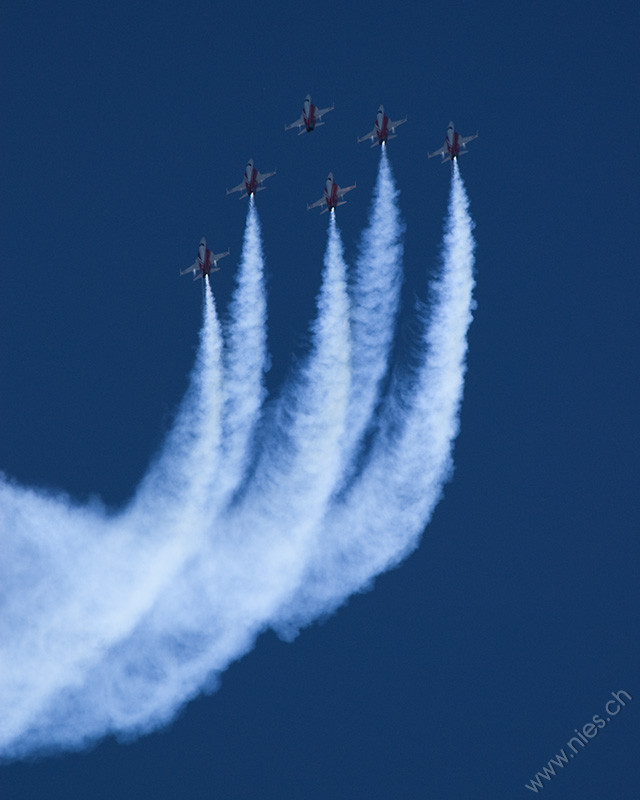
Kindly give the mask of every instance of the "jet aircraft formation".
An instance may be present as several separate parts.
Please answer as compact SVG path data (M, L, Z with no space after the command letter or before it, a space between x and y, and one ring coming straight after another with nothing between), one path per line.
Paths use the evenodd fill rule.
M373 129L357 139L358 143L368 140L372 142L371 147L385 146L389 139L396 138L396 128L408 121L406 116L398 121L391 121L385 112L384 105L379 105ZM319 108L312 103L311 97L308 93L304 100L300 117L290 124L285 125L285 131L298 127L298 135L312 132L317 127L325 124L322 117L334 109L334 105L324 108ZM443 146L437 150L428 154L428 158L438 155L442 156L442 163L455 160L461 155L467 152L466 144L478 137L478 133L464 138L455 130L454 123L450 121ZM226 190L227 195L240 192L239 198L250 197L267 187L261 185L268 178L276 174L276 170L262 174L257 170L251 157L247 163L243 179L237 186ZM307 205L307 210L323 206L321 213L333 211L340 205L344 205L347 201L342 199L346 193L356 188L356 184L342 188L334 180L332 171L327 177L323 195L313 203ZM208 276L213 271L218 271L217 261L229 254L229 249L223 253L214 254L207 248L204 236L200 242L197 258L192 265L180 271L181 276L192 271L195 280Z

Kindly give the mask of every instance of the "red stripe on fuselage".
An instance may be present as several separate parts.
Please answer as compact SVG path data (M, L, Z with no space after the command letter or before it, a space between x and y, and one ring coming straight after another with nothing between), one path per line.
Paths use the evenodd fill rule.
M451 156L453 158L458 156L460 151L459 136L458 132L454 130L453 143L450 149L449 147Z
M317 109L316 105L310 104L310 108L309 113L305 118L306 128L308 132L314 129L316 124L316 118L315 113Z
M248 195L255 194L257 187L257 170L253 167L250 180L248 181L245 180L245 184Z
M336 207L338 202L338 186L333 182L332 187L330 194L327 196L326 200L329 210Z
M380 144L387 142L389 133L388 124L390 119L385 115L383 119L382 127L378 129L377 133Z

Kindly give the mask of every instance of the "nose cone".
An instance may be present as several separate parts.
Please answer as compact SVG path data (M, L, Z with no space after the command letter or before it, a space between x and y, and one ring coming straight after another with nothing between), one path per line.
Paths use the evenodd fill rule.
M453 121L450 121L448 128L448 130L454 131L454 125Z
M333 175L331 171L328 175L327 180L331 182L333 181Z
M384 106L381 104L378 109L378 114L384 114Z
M202 247L206 247L206 241L205 237L202 237L200 241L200 246Z
M311 97L310 94L307 94L305 98L305 102L309 102L311 101Z
M247 163L247 168L253 168L254 165L254 161L251 157Z

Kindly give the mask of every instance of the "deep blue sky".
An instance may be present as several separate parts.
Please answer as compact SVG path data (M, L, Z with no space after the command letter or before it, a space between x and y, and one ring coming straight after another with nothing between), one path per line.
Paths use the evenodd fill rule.
M224 190L238 183L249 156L261 170L279 169L258 197L269 283L270 388L275 391L303 348L320 276L327 224L304 205L320 196L329 169L340 184L359 183L337 218L351 260L368 213L379 153L355 139L370 129L380 102L393 118L410 117L388 149L407 226L402 336L410 337L413 297L422 294L437 263L450 171L425 155L441 145L450 118L464 135L480 130L461 166L477 228L477 303L454 475L416 554L321 625L315 625L289 645L266 633L251 653L225 673L218 693L192 702L168 729L128 745L107 741L86 752L0 768L0 793L9 800L133 798L509 798L532 795L523 786L621 688L635 698L541 794L561 798L631 798L637 793L640 698L638 627L638 236L638 8L614 1L593 11L582 3L397 4L261 3L102 4L87 2L5 4L0 25L2 196L0 295L0 468L23 484L63 489L81 500L97 494L114 508L127 501L160 444L187 383L201 319L200 290L177 272L192 261L202 234L216 248L233 250L214 283L221 312L232 294L247 205ZM321 105L336 103L323 128L300 138L283 127L297 117L306 92Z

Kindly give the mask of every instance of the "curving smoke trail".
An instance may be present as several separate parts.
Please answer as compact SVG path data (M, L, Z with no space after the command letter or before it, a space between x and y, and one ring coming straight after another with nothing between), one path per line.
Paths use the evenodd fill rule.
M266 324L267 317L266 294L264 283L264 263L260 225L253 195L249 199L249 207L236 289L230 306L230 319L225 331L224 370L224 394L222 460L223 466L218 473L216 491L220 504L224 503L239 486L249 466L252 439L265 396L265 391L263 378L267 363Z
M0 682L3 710L0 725L0 752L6 743L34 728L52 698L60 697L116 643L127 637L157 600L158 595L193 554L202 526L197 523L205 512L210 480L202 462L218 458L221 398L220 331L213 299L208 285L199 349L190 385L164 449L142 485L129 510L113 518L95 506L80 509L64 496L52 496L0 482L0 528L5 556L0 564L0 585L6 588L0 612Z
M203 469L204 464L218 467L221 460L221 439L223 396L222 381L222 335L208 276L204 276L205 284L205 297L204 316L197 355L188 390L160 455L142 481L132 505L131 514L143 513L155 522L169 520L169 525L174 525L177 517L184 519L185 513L200 515L208 508L213 484L213 469ZM159 498L162 503L161 515L157 506Z
M349 305L343 248L333 211L330 218L321 288L317 300L317 317L312 327L311 350L306 360L285 387L276 405L248 493L239 511L242 517L253 510L260 517L270 515L287 527L300 525L300 519L304 516L306 528L310 520L321 517L329 497L335 486L345 426L350 384L351 356L349 321Z
M418 365L410 380L395 380L396 391L387 398L381 416L382 428L367 462L346 495L331 508L323 526L322 541L311 558L297 594L274 621L274 626L287 638L319 615L331 612L353 592L368 586L376 575L398 563L415 548L452 470L452 447L459 428L459 411L462 398L467 346L466 334L472 320L474 244L467 197L456 160L453 164L450 200L443 245L441 274L432 287L431 308L419 307L424 334L418 348Z
M380 386L388 370L389 355L393 340L402 278L402 262L403 250L401 238L404 231L397 202L399 193L394 183L385 145L383 143L369 224L362 236L354 279L351 287L353 360L352 365L352 388L350 397L347 430L344 440L343 459L347 468L357 454L380 397Z
M77 748L110 732L133 737L170 720L181 705L204 689L211 689L226 666L249 649L259 632L270 626L287 635L332 609L414 548L451 470L451 447L457 431L471 306L473 245L467 199L455 164L441 273L434 286L429 314L420 310L425 330L417 349L417 367L410 379L396 380L386 398L379 397L393 335L401 255L397 194L383 153L369 229L364 235L350 305L341 242L332 213L309 356L284 390L271 415L262 417L266 311L259 221L250 204L238 282L223 349L214 305L209 290L192 384L165 447L127 509L113 517L96 507L75 507L70 501L0 481L0 531L6 556L0 564L0 698L0 753L10 759L43 749ZM356 471L348 467L373 421L379 425ZM261 448L256 454L254 435L259 425Z

